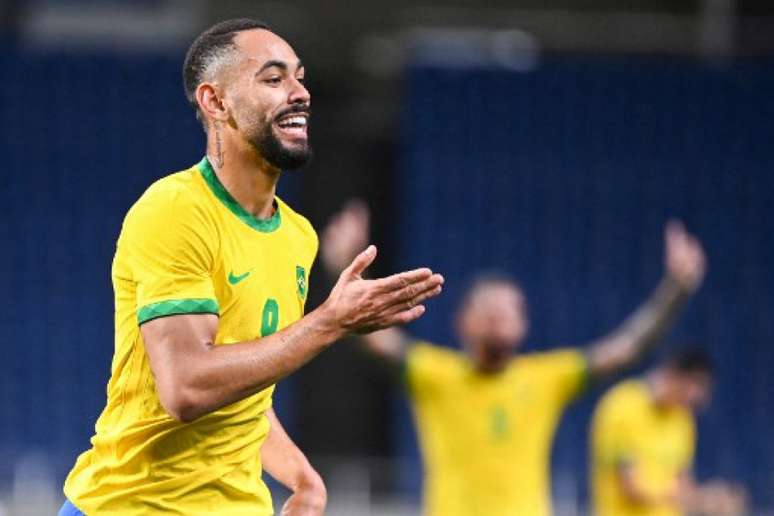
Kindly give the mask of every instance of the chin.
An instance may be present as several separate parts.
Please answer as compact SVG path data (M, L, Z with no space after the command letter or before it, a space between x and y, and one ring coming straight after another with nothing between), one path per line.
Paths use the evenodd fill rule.
M508 364L508 360L497 360L499 361L487 362L482 364L478 367L483 372L492 374L502 372L506 368Z

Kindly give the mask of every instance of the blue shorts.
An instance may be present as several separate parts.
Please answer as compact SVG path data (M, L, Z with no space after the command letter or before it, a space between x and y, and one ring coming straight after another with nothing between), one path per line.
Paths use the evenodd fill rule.
M58 512L58 516L86 516L82 512L75 507L69 500L65 500L63 505Z

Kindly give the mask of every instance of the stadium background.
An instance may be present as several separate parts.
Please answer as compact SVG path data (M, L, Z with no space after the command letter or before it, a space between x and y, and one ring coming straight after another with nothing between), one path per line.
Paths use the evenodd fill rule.
M524 283L533 323L528 350L584 342L615 325L649 292L661 273L661 229L668 216L679 216L704 240L710 260L709 278L669 341L695 340L706 345L719 365L714 404L701 416L697 472L701 478L720 476L742 481L752 493L753 515L774 513L774 252L771 204L774 198L774 7L765 2L723 0L691 1L488 2L486 8L471 2L314 2L53 1L5 2L0 7L0 152L4 161L0 189L4 218L0 227L3 343L0 364L0 514L32 514L61 502L60 484L76 454L85 448L103 401L112 348L112 294L108 275L115 241L124 212L152 180L198 161L203 151L203 136L182 95L179 70L186 45L203 26L230 16L253 16L266 20L295 45L308 67L314 114L312 136L317 158L307 170L283 177L281 192L319 228L346 199L360 195L371 204L382 272L419 264L433 266L447 277L447 291L412 329L418 335L452 345L450 315L466 278L479 267L508 269ZM341 343L279 386L276 406L290 431L328 480L332 514L406 514L416 512L421 475L409 413L388 372L350 343ZM562 423L553 454L557 515L583 514L586 500L586 428L597 390L572 408ZM323 297L330 282L319 266L312 274L312 306Z

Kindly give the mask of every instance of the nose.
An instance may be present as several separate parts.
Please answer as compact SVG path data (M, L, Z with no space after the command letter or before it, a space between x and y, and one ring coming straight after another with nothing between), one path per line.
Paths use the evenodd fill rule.
M289 104L309 104L311 97L308 91L304 85L298 80L294 78L292 81L293 86L290 92L288 100Z

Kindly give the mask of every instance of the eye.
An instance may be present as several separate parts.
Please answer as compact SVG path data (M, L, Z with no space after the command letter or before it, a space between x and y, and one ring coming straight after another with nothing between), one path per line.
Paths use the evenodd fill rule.
M307 84L306 83L306 81L305 77L301 76L303 77L297 77L297 79L296 80L303 85Z
M264 80L265 83L273 85L276 85L282 82L282 78L278 76L273 76Z

